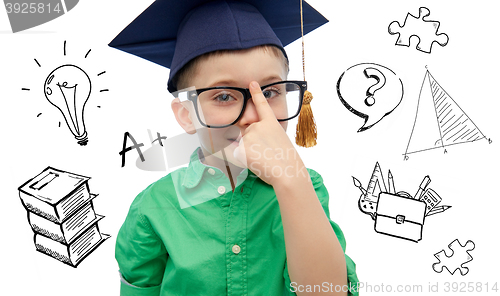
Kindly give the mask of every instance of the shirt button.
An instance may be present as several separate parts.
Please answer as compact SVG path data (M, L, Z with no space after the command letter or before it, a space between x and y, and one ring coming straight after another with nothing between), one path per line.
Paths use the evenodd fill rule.
M219 186L218 189L218 193L220 194L224 194L226 190L224 186Z
M232 251L233 253L237 255L238 254L239 254L241 250L240 246L239 246L235 244L234 246L233 244Z
M211 168L210 169L209 167L208 172L210 175L214 175L215 174L215 170Z

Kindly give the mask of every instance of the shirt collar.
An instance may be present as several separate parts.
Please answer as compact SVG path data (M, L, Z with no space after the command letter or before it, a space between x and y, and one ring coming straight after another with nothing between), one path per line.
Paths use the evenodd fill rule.
M218 168L204 164L202 161L204 158L203 152L199 146L190 156L190 161L183 180L182 185L185 187L190 189L198 186L205 173L206 170L213 169L216 175L224 174ZM237 179L240 180L241 178L246 179L247 176L256 176L251 170L245 169L240 173Z

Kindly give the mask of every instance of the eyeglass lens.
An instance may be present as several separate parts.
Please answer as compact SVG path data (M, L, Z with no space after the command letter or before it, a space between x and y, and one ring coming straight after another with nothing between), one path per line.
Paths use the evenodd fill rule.
M201 92L198 96L197 103L199 119L207 125L214 127L227 125L233 123L240 115L243 110L244 102L244 94L238 90L230 89L214 89ZM262 90L263 94L266 98L277 119L281 120L285 120L298 115L301 99L301 92L298 84L285 82L269 86Z

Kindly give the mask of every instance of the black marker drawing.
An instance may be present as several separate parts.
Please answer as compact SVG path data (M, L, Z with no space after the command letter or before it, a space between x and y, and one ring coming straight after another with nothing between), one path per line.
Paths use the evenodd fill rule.
M415 118L413 126L404 156L408 160L408 154L415 153L438 148L443 148L452 145L476 141L487 138L484 135L464 111L442 87L438 83L430 73L426 71L420 91Z
M386 234L392 236L406 239L417 242L422 239L422 233L425 217L425 203L416 199L383 192L381 192L378 199L376 212L375 227L375 232Z
M126 153L135 151L138 156L136 160L136 167L145 171L166 171L182 165L189 164L191 153L199 147L199 140L196 136L185 133L172 137L163 136L158 131L155 139L148 128L149 140L151 143L150 148L144 149L145 144L137 140L129 133L125 131L122 146L122 150L118 153L121 157L121 167L124 167L126 163Z
M84 111L86 104L90 97L92 92L92 83L90 77L81 67L71 64L66 64L58 67L53 70L46 76L44 84L44 95L47 100L60 111L69 129L79 144L83 146L88 144L88 135L85 127L84 118ZM63 52L66 57L66 41L64 41ZM42 67L38 60L34 59L38 67ZM99 76L105 74L105 70L96 75ZM90 51L89 49L85 55L85 59L89 55ZM31 90L28 88L22 88L22 90ZM99 92L109 91L104 89Z
M161 147L162 145L163 147L163 143L162 140L166 140L168 138L165 136L161 136L161 135L158 131L157 133L157 138L151 141L153 142L150 143L154 144L152 143L156 142L157 140ZM150 135L150 139L152 139L150 132L150 130L148 130L148 132Z
M124 134L123 147L119 154L122 158L122 163L121 167L124 167L126 161L125 154L135 148L139 155L142 162L146 161L140 148L140 147L145 146L143 145L145 144L141 143L138 144L134 137L128 132L125 132ZM129 146L127 147L127 139L129 139L135 145Z
M377 64L369 63L361 63L353 66L347 69L339 78L337 82L337 94L342 103L349 111L365 120L364 125L357 130L360 132L369 129L393 111L401 102L404 93L402 81L398 78L394 72L386 67Z
M475 246L474 242L470 240L467 241L465 245L461 244L457 238L448 245L448 247L451 251L451 255L449 257L444 249L434 255L439 261L431 266L435 272L440 273L445 269L452 275L458 270L462 276L466 275L469 271L469 269L463 265L473 260L473 258L469 252L474 250Z
M77 140L80 145L86 145L88 141L87 133L85 128L84 119L84 107L90 97L91 91L91 82L89 77L80 67L73 65L63 65L52 71L48 76L44 84L45 96L50 103L60 110L70 130Z
M408 13L402 26L398 21L394 21L389 24L388 30L391 35L397 34L398 38L395 45L410 47L410 40L413 36L417 37L419 41L415 48L418 50L427 53L431 53L433 43L435 42L443 47L448 44L449 39L448 35L444 33L438 33L440 22L425 19L430 15L430 10L425 7L420 7L418 17Z
M137 157L136 163L136 167L142 170L147 171L167 171L166 161L165 150L164 144L170 140L166 136L162 136L161 133L157 132L156 140L152 135L151 130L148 129L149 141L151 143L151 147L144 151L144 155L145 161Z
M396 191L393 174L389 171L388 176L388 184L385 183L379 163L377 162L375 166L366 190L357 178L353 177L354 184L361 192L358 202L358 206L361 212L371 216L375 223L374 227L376 232L417 242L422 239L422 234L425 217L443 212L452 206L436 206L441 202L442 198L432 189L427 187L430 182L429 176L425 176L414 196L404 191Z
M73 267L77 267L82 261L110 236L106 234L101 234L97 222L104 217L95 213L92 201L97 195L90 193L88 182L90 178L48 167L45 170L19 187L19 195L27 213L28 220L34 233L34 242L37 250Z
M156 139L152 134L148 128L149 140L151 143L150 148L144 149L145 144L140 141L135 139L130 133L125 132L122 144L122 150L118 153L121 157L121 167L124 167L126 163L126 153L131 152L138 155L136 162L136 167L145 171L167 171L167 168L172 169L189 163L192 152L200 146L200 144L197 136L186 133L182 133L172 137L163 136L161 133L157 132ZM206 128L202 128L198 130L206 130Z

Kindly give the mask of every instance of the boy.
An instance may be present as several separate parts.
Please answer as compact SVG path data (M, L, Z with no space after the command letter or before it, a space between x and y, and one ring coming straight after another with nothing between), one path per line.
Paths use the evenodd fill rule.
M287 120L298 115L306 82L287 81L288 67L287 58L282 45L257 7L258 0L250 4L244 1L197 1L196 5L186 8L177 33L176 46L170 66L169 90L177 95L171 105L176 119L186 132L197 135L201 146L193 153L188 167L175 171L151 185L137 196L117 237L116 256L122 278L121 295L291 295L315 292L322 295L356 293L352 288L357 282L354 263L344 252L345 243L342 231L328 216L328 194L319 174L306 168L286 134ZM156 1L143 15L159 10ZM290 1L277 1L290 5Z

